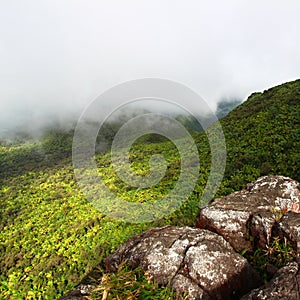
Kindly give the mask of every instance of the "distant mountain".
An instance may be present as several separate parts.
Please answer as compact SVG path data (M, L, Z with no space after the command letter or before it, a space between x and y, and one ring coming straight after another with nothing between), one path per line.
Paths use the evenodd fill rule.
M227 99L225 100L220 100L222 101L218 102L216 112L216 116L220 119L224 117L230 113L234 108L241 104L242 101L236 99L232 100L227 100Z
M215 118L211 117L203 116L197 116L197 118L201 121L200 125L198 121L194 116L182 115L177 115L175 118L191 132L199 132L203 131L201 124L206 124L206 126L212 122ZM242 103L241 102L240 100L229 100L225 99L227 100L222 100L217 104L217 108L215 114L215 115L219 120L227 115L235 108Z

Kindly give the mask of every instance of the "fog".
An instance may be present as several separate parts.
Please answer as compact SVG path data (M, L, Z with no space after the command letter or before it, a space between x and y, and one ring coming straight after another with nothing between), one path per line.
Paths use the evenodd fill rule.
M73 123L80 115L86 106L98 95L117 84L130 80L148 77L169 79L182 83L197 92L210 106L212 110L216 110L216 103L222 99L244 99L252 93L300 77L300 20L299 16L300 4L298 0L277 1L239 0L216 1L136 0L121 1L77 0L12 0L0 1L0 138L11 135L15 131L36 131L57 122L62 126ZM103 103L104 110L113 107L113 102Z

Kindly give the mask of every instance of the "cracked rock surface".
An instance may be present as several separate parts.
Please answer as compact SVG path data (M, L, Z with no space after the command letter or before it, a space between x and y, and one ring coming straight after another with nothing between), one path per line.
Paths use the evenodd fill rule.
M256 182L248 184L247 188L224 197L215 199L211 205L201 209L197 217L196 223L196 227L210 230L221 235L238 251L245 249L253 250L253 246L263 248L268 244L272 236L273 229L284 213L289 212L300 213L300 183L285 176L265 176L258 179ZM250 240L254 238L254 243ZM294 235L289 236L294 237Z
M141 234L134 236L118 248L115 253L109 256L104 260L107 271L116 271L121 263L126 261L127 265L133 268L140 266L146 272L159 284L166 285L180 293L185 291L189 294L187 299L237 299L252 289L259 286L260 280L257 274L249 264L246 259L234 251L234 249L220 236L207 230L188 227L165 226L161 228L153 228Z

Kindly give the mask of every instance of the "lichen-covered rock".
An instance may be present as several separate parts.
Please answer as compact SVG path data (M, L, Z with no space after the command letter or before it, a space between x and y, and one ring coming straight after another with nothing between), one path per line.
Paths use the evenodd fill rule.
M221 235L238 251L246 249L252 250L253 245L263 248L268 244L272 236L273 227L284 213L291 211L296 213L300 212L300 184L296 181L286 177L280 176L265 176L260 178L254 183L248 184L247 188L222 198L215 199L211 205L200 210L196 222L196 227L210 230Z
M293 248L298 256L300 256L300 213L289 212L288 213L284 215L274 230L274 235L278 235L281 239L285 238L289 240Z
M183 275L179 274L176 275L173 279L171 284L174 289L180 295L188 295L188 299L192 299L211 300L211 297L196 283L191 279Z
M159 284L166 285L180 293L186 292L188 295L188 299L234 299L239 297L260 284L260 280L257 274L249 264L246 259L234 251L230 244L224 240L221 236L206 230L187 227L166 226L161 228L155 228L131 238L118 248L116 252L108 257L104 260L107 271L116 271L121 263L125 261L132 268L139 266L152 277Z
M236 209L228 209L220 205L219 206L220 202L218 198L213 204L209 206L202 209L199 213L197 217L196 223L196 227L199 228L206 229L221 235L238 251L245 249L251 249L252 245L249 236L248 220L250 220L251 214L250 212Z
M284 211L292 211L300 214L300 183L290 178L282 176L263 176L255 182L248 185L247 188L251 193L257 193L267 198L271 205L275 207L279 208Z
M263 248L270 243L272 235L272 231L274 226L276 223L277 219L276 214L273 213L269 211L259 211L253 215L249 222L249 227L251 236L255 242L256 246L260 248Z
M300 270L299 266L296 262L292 262L286 266L278 270L278 271L274 276L272 280L264 286L253 290L248 294L242 297L241 300L266 300L264 299L271 300L300 300Z

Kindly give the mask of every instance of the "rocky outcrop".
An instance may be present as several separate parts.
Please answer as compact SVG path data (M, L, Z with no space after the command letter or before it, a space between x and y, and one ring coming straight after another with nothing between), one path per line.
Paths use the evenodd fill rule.
M207 229L222 236L238 251L245 249L251 250L255 247L263 248L268 245L272 237L273 230L284 214L290 211L296 213L300 213L300 185L298 182L286 177L280 176L265 176L260 178L255 182L248 185L246 189L234 193L222 198L215 199L211 205L202 209L197 216L196 227ZM282 229L282 234L284 234L289 238L295 239L300 236L297 234L289 234Z
M260 280L257 274L249 264L246 259L234 251L230 244L224 240L221 236L206 230L187 227L166 226L162 228L155 228L131 238L118 248L116 252L105 259L106 268L108 272L116 271L121 263L125 261L132 268L139 266L152 277L155 282L173 288L179 293L188 292L188 299L237 299L252 288L256 287L260 284Z
M260 287L261 283L260 279L247 260L237 253L241 250L247 249L252 251L259 247L264 248L276 237L284 241L289 241L299 259L300 255L300 184L292 179L281 176L265 176L250 184L243 190L213 201L211 205L201 209L196 220L196 228L168 226L160 228L154 228L131 238L118 248L116 252L106 258L104 262L108 272L115 272L125 261L130 268L140 267L159 284L173 288L180 294L187 293L187 299L241 299L245 300L256 299L300 299L299 294L300 279L299 262L293 262L279 270L271 264L266 265L267 272L270 276L275 275L269 283ZM85 291L80 287L67 294L70 297L61 299L85 299Z
M266 300L264 299L273 300L300 300L300 268L297 262L292 262L287 265L279 270L278 271L270 282L266 284L266 285L252 291L248 294L242 297L241 300Z

